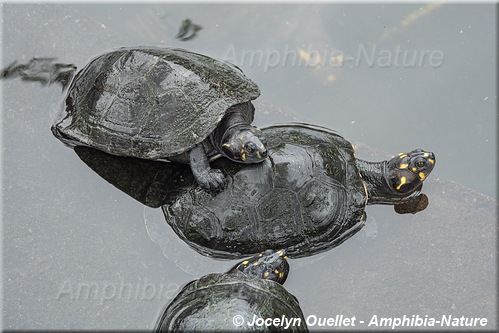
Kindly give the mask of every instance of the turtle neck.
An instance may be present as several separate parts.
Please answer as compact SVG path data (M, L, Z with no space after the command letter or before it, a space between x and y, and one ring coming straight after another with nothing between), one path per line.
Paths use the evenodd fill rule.
M254 107L249 101L245 103L237 104L229 108L212 135L211 144L215 147L219 148L223 141L224 137L231 134L229 133L236 129L251 128L251 123L253 119L253 115Z
M386 201L386 198L393 196L393 192L388 192L387 190L389 185L385 177L387 161L377 162L370 162L359 159L356 159L356 165L366 186L368 194L368 204L382 203L379 201Z

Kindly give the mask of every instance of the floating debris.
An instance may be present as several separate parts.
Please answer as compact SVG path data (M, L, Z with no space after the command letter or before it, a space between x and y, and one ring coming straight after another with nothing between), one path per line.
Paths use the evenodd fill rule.
M0 71L0 79L8 79L19 78L22 80L39 82L44 85L50 85L54 83L58 83L61 84L63 89L65 89L73 77L77 67L72 64L67 64L53 63L57 58L43 57L45 58L33 58L26 64L19 64L15 61Z
M202 28L203 27L199 25L194 23L189 19L185 19L182 23L179 31L175 38L180 40L183 41L187 41L193 39Z

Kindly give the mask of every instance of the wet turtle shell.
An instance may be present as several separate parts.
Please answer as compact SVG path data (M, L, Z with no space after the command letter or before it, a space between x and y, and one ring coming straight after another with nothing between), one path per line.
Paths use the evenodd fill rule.
M261 130L268 139L269 158L262 163L247 165L233 163L223 158L212 162L213 166L222 169L228 180L227 189L215 196L205 193L196 182L190 169L184 165L114 156L86 147L76 147L75 150L83 161L109 182L146 205L153 207L162 207L167 222L182 240L203 255L220 258L241 258L269 248L284 248L290 257L308 256L337 246L361 229L365 222L365 208L367 204L392 204L398 213L415 213L426 208L429 199L421 191L424 181L432 171L436 161L434 153L419 149L397 155L386 161L372 162L356 159L351 143L335 132L318 126L294 123L286 125L276 125Z
M61 118L52 128L55 135L63 141L72 145L84 145L102 150L111 154L149 159L157 159L171 157L188 151L208 137L218 125L229 107L256 99L260 94L258 86L246 77L239 68L229 63L180 49L145 48L122 48L96 57L76 75L70 86L65 100L66 106Z
M354 150L351 143L335 132L327 129L309 125L296 124L262 129L268 140L269 159L259 164L242 166L218 160L212 164L229 175L229 183L226 190L214 197L206 194L194 185L181 193L175 187L175 196L170 204L162 206L167 221L179 236L197 251L209 256L221 258L240 258L246 255L257 253L266 248L285 248L289 256L303 256L326 250L341 243L363 227L365 220L366 190L355 161ZM186 188L185 183L178 185Z
M279 331L285 328L285 322L279 326L250 325L254 318L275 319L281 320L285 318L293 323L286 329L295 332L308 332L305 319L297 299L275 280L267 279L269 273L265 273L261 276L255 272L243 273L245 266L251 269L254 264L258 266L258 259L252 258L241 263L229 271L223 274L215 273L206 275L197 280L191 282L185 286L163 312L156 326L156 332L176 332L191 331L202 332L213 331L222 332L243 331ZM290 267L286 267L281 274L287 275ZM262 254L274 251L269 250Z

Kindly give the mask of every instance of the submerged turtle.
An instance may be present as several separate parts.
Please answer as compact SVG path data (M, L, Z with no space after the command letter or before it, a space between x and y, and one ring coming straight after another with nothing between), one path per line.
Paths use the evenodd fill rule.
M252 258L246 260L237 265L227 272L222 274L209 274L187 284L165 309L156 326L156 332L199 331L210 331L231 332L236 330L247 331L275 331L277 327L261 325L252 325L254 318L261 318L269 320L287 318L289 325L288 330L295 332L304 332L308 331L298 300L282 286L286 279L290 268L284 252L268 250ZM285 328L287 322L283 322L279 327Z
M114 155L136 157L144 159L163 159L190 164L195 179L204 190L218 194L226 185L226 180L221 171L210 167L210 160L221 155L232 161L243 163L260 163L268 156L264 140L259 130L251 125L255 113L251 101L260 95L259 87L246 77L239 68L229 63L216 60L206 56L179 49L151 48L122 48L96 57L77 74L71 83L65 101L65 109L60 119L51 127L55 136L69 145L82 145L92 147ZM16 68L10 68L11 73Z
M433 169L435 162L435 154L418 149L398 155L387 161L379 162L368 162L355 158L352 144L335 132L325 128L303 124L271 126L262 130L268 140L269 158L263 163L243 167L223 160L214 161L214 165L229 175L229 183L226 190L215 197L207 195L186 177L169 184L168 190L174 194L162 208L167 222L181 238L197 251L205 255L220 258L239 258L259 252L267 248L283 248L292 257L306 256L337 246L362 228L366 219L365 206L369 204L392 204L399 213L415 212L425 209L429 199L420 192L424 181Z

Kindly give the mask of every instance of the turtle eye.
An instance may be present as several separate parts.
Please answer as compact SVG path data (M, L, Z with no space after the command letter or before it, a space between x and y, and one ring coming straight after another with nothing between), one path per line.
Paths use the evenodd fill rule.
M422 168L426 165L425 161L420 161L422 160L418 161L415 163L416 167L421 168Z
M246 152L250 154L254 152L254 145L250 143L251 144L247 144L245 148Z

